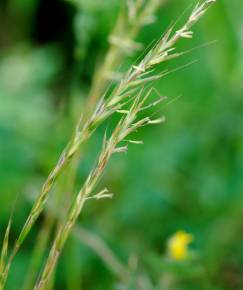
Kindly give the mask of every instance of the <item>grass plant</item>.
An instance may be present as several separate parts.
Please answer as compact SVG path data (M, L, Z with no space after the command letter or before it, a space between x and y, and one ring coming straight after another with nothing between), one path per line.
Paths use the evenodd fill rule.
M181 39L189 39L193 37L192 26L204 15L207 10L216 0L204 0L195 7L184 25L177 30L174 24L149 51L145 55L139 62L131 66L109 95L105 92L102 97L97 97L94 102L98 101L93 111L87 116L84 114L81 116L74 133L64 150L54 168L51 172L43 186L41 191L36 200L20 233L8 258L7 257L9 230L10 232L10 225L7 227L2 250L0 274L0 290L4 288L12 262L36 221L43 211L52 188L57 179L67 166L77 155L80 149L93 134L100 125L114 114L120 114L120 118L115 128L108 138L105 134L102 148L97 161L74 200L66 218L60 226L54 238L49 255L41 275L35 286L35 290L39 290L46 289L64 246L75 224L86 201L90 199L98 200L113 197L106 189L94 195L94 190L104 171L112 155L116 153L123 153L127 151L129 143L138 144L143 142L139 140L126 140L130 134L147 125L163 123L165 119L162 117L154 118L149 115L140 117L139 113L155 106L164 100L165 96L160 96L154 101L150 101L150 96L154 91L153 86L153 82L167 75L171 71L164 71L158 74L154 69L161 63L177 57L184 53L176 51L176 43ZM131 20L133 16L133 8L130 8L131 16Z

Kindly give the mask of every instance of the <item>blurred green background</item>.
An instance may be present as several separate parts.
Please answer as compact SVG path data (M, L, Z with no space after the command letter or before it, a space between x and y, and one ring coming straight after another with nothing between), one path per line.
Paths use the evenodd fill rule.
M181 42L178 50L186 50L215 41L161 67L175 68L197 59L197 62L168 76L155 84L161 95L167 95L170 99L160 107L167 120L165 124L141 130L138 134L146 144L140 146L130 145L127 155L116 156L112 159L99 187L106 186L115 194L113 200L95 201L87 203L79 222L83 229L105 242L117 257L131 272L136 282L139 277L144 289L132 282L127 289L119 279L120 273L116 273L91 247L75 237L71 237L60 260L53 289L87 289L92 290L129 289L194 290L232 290L243 289L243 127L243 41L242 0L220 0L196 26L193 40ZM73 1L49 0L1 0L0 5L0 235L1 239L12 211L14 211L10 245L14 241L24 222L32 203L33 196L38 193L45 178L57 160L73 129L88 93L96 66L103 58L108 48L108 36L115 23L122 1L114 0L77 0ZM186 16L196 2L189 0L169 0L156 13L156 22L142 29L137 39L145 47L160 37L163 31L186 9ZM9 290L21 289L31 258L37 235L44 219L43 215L14 262L7 286ZM183 261L170 261L167 257L167 241L178 229L193 234L194 240L190 247L190 255ZM99 151L104 131L108 123L98 130L86 147L78 172L74 193L80 187ZM128 65L137 58L139 52L127 58ZM59 192L61 185L53 191Z

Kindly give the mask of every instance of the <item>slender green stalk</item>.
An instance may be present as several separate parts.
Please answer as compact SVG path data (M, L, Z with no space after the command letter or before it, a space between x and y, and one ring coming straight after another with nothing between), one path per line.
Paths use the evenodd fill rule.
M113 274L120 280L125 282L129 279L130 275L129 271L126 265L123 264L115 255L112 251L107 245L99 236L92 233L88 231L82 227L75 227L73 233L73 234L78 240L86 245L90 248L102 259Z
M22 289L25 290L29 290L33 289L33 286L38 275L43 257L49 241L51 233L54 227L56 219L56 215L49 211L45 213L44 220L36 241L30 263L29 268L26 274L24 283ZM62 179L58 184L54 201L56 208L60 208L60 201L61 197L65 194L66 200L67 200L68 193L74 190L72 186L73 184L72 176L74 175L72 171L73 167L71 167L62 178Z
M12 221L11 217L10 219L7 226L4 236L3 242L2 249L0 257L0 273L2 272L5 266L5 263L8 255L9 241L9 237Z
M217 0L206 0L196 6L186 23L181 29L177 30L175 34L171 35L173 29L170 29L155 46L144 58L137 66L132 66L116 88L106 100L103 97L98 104L93 114L83 123L80 121L76 128L74 135L62 154L55 168L53 169L43 187L41 192L33 206L30 213L20 234L17 239L7 264L0 276L0 284L2 288L4 287L9 271L12 262L20 247L26 238L38 217L43 210L43 208L48 198L48 194L58 176L77 153L80 147L86 140L90 138L93 133L101 123L115 112L122 112L124 107L134 94L143 86L153 81L162 77L165 73L158 75L153 75L153 67L166 60L176 57L181 54L175 53L171 53L177 41L182 38L191 38L193 34L190 29L204 14L210 5ZM47 274L49 278L48 269L53 270L59 255L58 248L63 246L76 219L77 215L80 212L87 195L87 189L85 186L78 196L76 202L77 207L74 207L72 213L72 222L65 227L64 232L61 229L56 239L54 250L52 251L43 275L44 282ZM85 185L92 189L93 182L89 185L90 179ZM42 281L35 289L42 289ZM99 178L95 174L93 178ZM59 239L64 242L59 243Z
M33 287L35 280L36 280L38 271L47 246L49 241L54 222L54 218L52 215L48 214L45 217L42 228L39 232L37 239L32 255L30 264L25 279L22 289L25 290L29 290L33 289Z

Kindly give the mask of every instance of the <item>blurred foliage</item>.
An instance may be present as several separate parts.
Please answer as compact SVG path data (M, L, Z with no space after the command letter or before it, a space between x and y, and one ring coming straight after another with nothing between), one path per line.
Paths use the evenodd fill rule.
M166 125L142 130L139 135L146 143L141 147L131 145L127 155L115 157L101 182L116 194L112 201L90 202L81 217L80 223L104 239L124 264L136 257L138 265L133 267L134 277L140 276L145 286L148 276L155 289L178 290L202 289L209 290L243 290L243 194L243 102L242 98L243 86L243 43L242 0L221 0L196 27L195 37L191 42L185 41L180 44L180 49L185 50L209 43L170 63L166 67L175 68L194 60L198 62L168 76L156 84L156 88L164 95L169 96L169 102L161 105L161 110L167 117ZM6 0L0 2L0 180L1 187L0 202L0 234L1 240L15 200L13 228L11 234L12 240L17 236L30 206L28 196L36 192L54 164L70 134L89 90L96 63L102 59L108 47L107 39L116 19L122 1L44 0ZM71 238L62 257L56 276L56 289L124 289L102 261L90 248ZM168 26L193 1L169 0L167 4L158 13L157 22L143 29L138 39L146 47L159 36ZM194 254L186 261L170 261L166 255L166 244L171 235L180 229L193 234L195 239L191 247ZM7 288L11 290L22 284L39 224L16 259ZM101 128L87 147L78 174L76 189L80 187L97 153L104 129ZM137 289L136 279L129 289ZM135 55L129 58L129 64L136 59Z

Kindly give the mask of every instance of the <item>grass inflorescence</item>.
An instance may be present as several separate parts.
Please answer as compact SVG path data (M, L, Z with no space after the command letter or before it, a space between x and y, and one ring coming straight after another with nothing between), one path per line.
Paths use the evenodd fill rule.
M10 228L9 224L5 235L4 244L2 252L0 274L0 289L3 289L6 282L11 264L14 258L43 210L53 186L58 177L65 169L70 162L78 153L81 146L83 146L101 124L112 115L116 113L120 113L120 119L115 128L108 138L105 134L102 148L97 162L94 166L81 188L77 194L67 216L61 225L55 237L46 263L40 278L36 284L35 290L40 290L45 288L54 270L64 246L74 226L87 199L98 199L111 197L111 195L106 189L97 194L93 193L97 184L103 173L111 157L115 153L122 153L127 151L127 143L141 143L141 141L133 140L126 140L127 136L144 126L161 123L165 120L163 116L153 120L149 115L146 117L139 117L140 112L156 105L165 99L161 96L155 102L150 101L150 96L153 90L151 87L153 82L161 78L169 72L155 73L154 68L160 64L173 58L180 56L181 52L176 52L176 43L181 39L193 38L192 26L204 15L207 10L216 0L205 0L197 5L189 16L185 24L178 29L171 27L152 48L146 54L138 63L132 65L112 91L108 97L105 93L101 98L97 97L98 102L95 108L91 114L80 119L77 125L74 133L60 157L56 165L49 175L40 192L16 241L8 259L7 258L8 239ZM133 6L130 7L130 18L134 17ZM150 15L153 15L147 6L145 12Z

